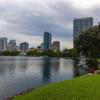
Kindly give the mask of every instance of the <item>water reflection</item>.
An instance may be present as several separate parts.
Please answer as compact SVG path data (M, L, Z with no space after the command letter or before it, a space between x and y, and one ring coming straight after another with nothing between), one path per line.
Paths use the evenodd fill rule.
M33 57L0 57L0 100L4 99L5 97L12 96L28 89L40 86L41 85L53 82L63 81L63 80L75 78L73 77L80 75L79 72L79 70L76 64L73 59L55 58L51 58Z
M52 59L52 65L51 66L53 70L51 70L55 72L53 73L55 73L59 72L60 64L60 58L56 58Z
M15 59L11 60L11 59L8 60L7 58L5 62L5 60L1 60L0 65L0 76L2 76L3 74L3 76L7 74L13 74L15 69L16 61ZM9 62L10 62L10 63L9 64Z
M43 81L47 83L50 82L51 72L51 58L44 58L43 63Z
M74 77L76 77L84 75L88 73L87 70L82 67L79 67L78 65L78 61L74 60L74 64L73 62L74 66L73 64L74 68Z
M77 65L78 65L77 61L74 60L73 63L74 68L74 72L72 73L74 73L74 77L78 77L80 75L79 70Z
M24 59L25 60L22 59L21 61L19 60L16 61L16 65L19 69L20 72L24 72L27 71L28 65L28 58Z

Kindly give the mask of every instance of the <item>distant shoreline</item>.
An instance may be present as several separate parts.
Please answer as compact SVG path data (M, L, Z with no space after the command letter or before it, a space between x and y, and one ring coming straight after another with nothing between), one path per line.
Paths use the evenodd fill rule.
M54 56L56 57L43 56L0 56L1 57L38 57L51 58L61 58L72 59L76 59L76 57L58 57Z

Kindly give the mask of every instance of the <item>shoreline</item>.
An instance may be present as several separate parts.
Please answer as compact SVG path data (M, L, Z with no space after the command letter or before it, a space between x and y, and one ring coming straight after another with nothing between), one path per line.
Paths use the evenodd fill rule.
M38 86L40 87L31 88L19 93L14 95L15 96L8 97L2 100L13 100L15 98L13 97L20 96L24 95L36 89L37 88L39 88L43 86Z
M12 100L17 96L22 96L38 88L43 87L47 85L49 84L46 84L46 85L42 85L38 87L31 88L27 90L14 95L15 96L9 97L8 97L2 100ZM89 73L85 75L89 76L93 76L99 74L100 74L100 70L97 70L93 73ZM59 82L54 82L52 83L48 83L51 84L57 83ZM84 76L83 74L82 76ZM73 79L75 79L74 77ZM80 77L80 76L79 75L79 77ZM71 80L72 80L72 79L71 78ZM63 82L63 81L62 80L62 82Z
M59 82L54 82L47 84L38 86L33 88L28 89L24 91L14 95L14 96L9 97L2 99L5 100L12 100L17 96L22 96L38 88L39 88L52 84L57 83ZM59 81L61 82L66 81L68 80L62 80L64 81ZM72 80L72 79L68 79L71 80ZM76 78L72 78L74 79Z

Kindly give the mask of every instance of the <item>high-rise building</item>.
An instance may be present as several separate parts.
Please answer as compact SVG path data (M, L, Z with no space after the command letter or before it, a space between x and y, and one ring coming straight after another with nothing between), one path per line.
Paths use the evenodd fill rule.
M57 52L58 51L60 51L60 42L58 41L54 41L53 44L53 50Z
M17 51L16 44L16 40L10 40L7 46L7 50L12 51Z
M51 43L52 41L52 37L51 33L47 32L44 32L43 45L44 48L42 48L46 51L50 49L51 49L52 45Z
M20 44L20 48L21 52L27 53L26 52L27 50L29 46L30 45L26 42Z
M73 24L73 35L74 33L73 38L74 40L78 37L80 33L85 31L92 27L93 27L93 18L91 17L83 17L85 18L74 19Z
M87 30L88 30L88 29L93 27L93 18L91 17L84 17L82 18L74 19L73 24L73 36L74 48L75 48L79 47L75 44L75 40L81 33L82 32L83 32Z
M0 38L0 52L6 51L7 47L7 38L3 37L4 38Z
M45 50L44 49L43 43L41 43L41 51Z
M16 40L11 40L9 41L10 45L11 45L15 47L16 47Z

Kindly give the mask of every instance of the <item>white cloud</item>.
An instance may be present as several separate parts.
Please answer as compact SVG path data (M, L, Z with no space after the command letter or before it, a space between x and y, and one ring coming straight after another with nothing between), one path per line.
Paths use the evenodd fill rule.
M64 0L67 2L71 3L72 5L73 6L80 9L89 9L97 5L100 5L100 0Z
M38 47L36 46L41 44L41 41L43 41L41 37L39 36L31 36L23 34L15 33L0 33L0 36L5 37L7 37L9 42L10 39L16 39L17 43L17 45L18 45L23 42L28 42L30 45L30 47Z

